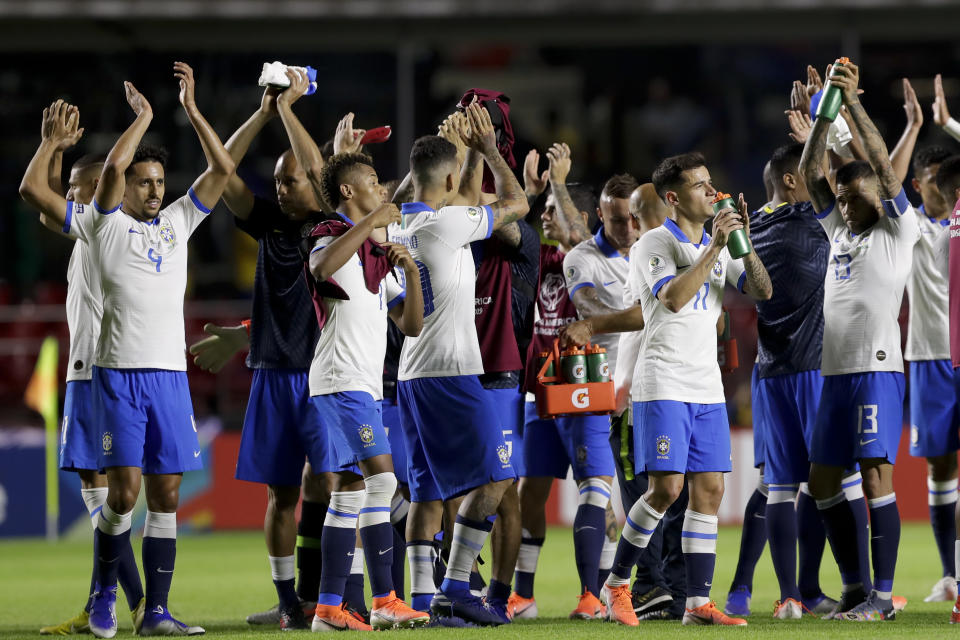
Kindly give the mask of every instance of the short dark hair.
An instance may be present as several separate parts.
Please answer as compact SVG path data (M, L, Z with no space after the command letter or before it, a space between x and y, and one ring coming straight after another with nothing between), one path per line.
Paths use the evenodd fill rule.
M683 154L672 156L661 161L653 172L652 181L658 195L665 200L666 192L675 189L683 183L682 172L706 165L705 156L699 152L689 152Z
M373 163L370 157L364 154L356 153L341 153L332 156L327 160L320 174L320 187L321 195L328 205L335 208L340 204L341 200L340 186L345 180L348 174L358 165L365 165L373 167Z
M126 170L125 175L129 176L132 172L134 165L143 162L156 162L165 168L168 156L167 150L163 147L145 144L142 144L137 147L132 160Z
M106 159L106 153L98 153L96 154L86 154L77 159L71 166L72 170L82 171L88 168L104 164Z
M432 174L439 168L448 163L456 163L456 147L447 140L439 136L427 135L417 139L414 143L410 153L410 171L419 183L429 183L437 177Z
M624 199L628 199L639 184L633 176L627 173L614 175L606 181L600 195L604 194L613 198Z
M922 148L915 153L912 160L912 169L915 174L932 165L936 165L940 164L945 160L954 155L951 151L941 146L935 145Z
M836 173L836 181L838 185L841 184L847 185L859 179L866 178L876 178L876 174L870 164L865 161L852 161L841 166Z
M782 175L789 173L799 177L799 165L805 144L799 143L792 143L778 147L773 153L770 162L772 178L774 185L782 185Z
M942 161L938 170L936 178L936 186L950 207L954 204L955 196L957 189L960 188L960 155L953 155Z

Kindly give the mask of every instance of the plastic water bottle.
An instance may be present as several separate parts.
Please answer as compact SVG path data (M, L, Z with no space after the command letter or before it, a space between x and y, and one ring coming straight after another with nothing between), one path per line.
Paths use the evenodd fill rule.
M839 113L840 108L842 104L842 93L839 87L833 85L829 77L823 89L823 93L817 109L816 115L817 119L822 117L831 122L835 120ZM840 57L835 62L831 73L831 77L836 74L837 67L850 63L849 57Z
M595 345L590 345L585 351L587 364L588 380L593 383L606 382L610 381L609 370L609 366L605 348Z
M581 348L575 346L562 352L560 360L560 364L561 370L565 379L568 384L582 384L588 381L585 353Z
M744 257L752 252L751 246L745 230L739 229L732 232L729 236L726 246L731 257L735 259ZM715 215L724 209L731 208L737 211L737 205L731 195L720 192L718 192L713 202L713 208Z
M539 355L537 363L537 367L536 371L539 372L549 357L551 355L549 351L542 351ZM555 376L555 363L551 362L545 373L545 377L551 377ZM547 382L548 385L554 383Z

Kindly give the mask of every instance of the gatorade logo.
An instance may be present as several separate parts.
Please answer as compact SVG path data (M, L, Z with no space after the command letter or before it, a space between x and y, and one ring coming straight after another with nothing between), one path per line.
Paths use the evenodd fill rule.
M571 402L574 407L582 409L589 407L590 403L589 392L587 388L578 388L573 391L571 397Z
M599 368L599 372L602 377L609 377L609 367L607 362L602 362Z
M573 377L577 379L586 378L585 365L581 364L578 364L573 367L572 373Z

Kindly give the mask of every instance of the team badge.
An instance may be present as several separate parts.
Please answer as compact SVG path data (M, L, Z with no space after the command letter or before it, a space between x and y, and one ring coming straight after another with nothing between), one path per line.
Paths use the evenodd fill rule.
M109 453L112 449L113 440L111 432L105 432L102 438L102 448L105 453Z
M649 264L649 270L652 275L657 275L663 271L665 267L665 261L659 256L654 255L650 257Z
M508 465L510 462L510 454L508 449L506 445L499 445L497 448L497 454L500 461L503 465Z
M721 277L723 272L723 267L720 261L718 260L713 267L712 271L717 277Z
M911 445L914 446L919 443L919 428L915 425L911 425L910 434Z
M372 444L374 441L374 433L373 428L369 425L363 424L358 429L359 437L364 444Z
M176 244L176 235L172 225L168 220L163 220L160 225L159 232L159 236L161 240L168 248L172 249Z
M669 437L665 435L660 435L656 441L656 449L658 458L665 458L669 457L671 443Z
M582 465L586 462L587 458L587 447L584 445L578 445L576 449L576 459L577 463Z

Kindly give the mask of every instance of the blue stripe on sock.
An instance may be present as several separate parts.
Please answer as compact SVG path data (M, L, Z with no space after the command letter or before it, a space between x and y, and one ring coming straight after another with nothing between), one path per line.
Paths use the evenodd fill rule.
M626 523L630 526L637 531L642 533L646 535L652 535L655 529L646 529L642 527L630 519L629 514L626 518Z
M589 486L580 490L579 492L581 495L589 491L595 492L599 493L605 497L609 498L610 496L609 492L599 487Z
M943 495L957 492L957 488L952 488L950 489L937 491L933 490L928 490L928 493L932 495Z
M388 507L365 507L360 509L360 514L375 512L390 512L392 508Z
M454 537L453 542L463 544L463 545L475 550L478 551L482 550L483 545L474 542L464 537Z
M718 533L704 533L689 531L682 531L682 537L690 538L705 539L718 539Z
M845 489L854 486L861 484L862 484L862 478L858 478L845 483L842 483L841 488Z
M97 507L96 507L91 514L91 518L97 517L100 513L102 510L102 505Z
M337 511L331 508L327 508L327 513L337 516L351 518L357 518L358 514Z
M323 593L318 594L318 604L333 606L339 606L342 602L342 596L337 594Z

